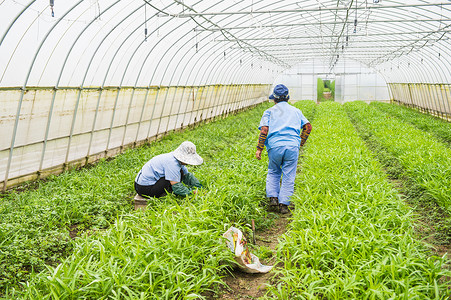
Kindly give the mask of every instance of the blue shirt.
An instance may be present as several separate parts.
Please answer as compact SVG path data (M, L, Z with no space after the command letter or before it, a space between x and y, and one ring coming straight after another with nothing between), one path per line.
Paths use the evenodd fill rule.
M265 144L268 150L272 148L283 146L287 146L300 147L301 139L300 135L302 127L309 122L305 117L300 110L291 105L285 101L276 104L264 112L260 122L259 129L264 126L268 126L269 130Z
M181 182L181 169L184 175L188 173L187 168L183 165L176 159L172 153L166 153L154 157L146 163L136 177L134 181L140 185L146 186L149 185L154 185L159 179L163 177L168 181Z

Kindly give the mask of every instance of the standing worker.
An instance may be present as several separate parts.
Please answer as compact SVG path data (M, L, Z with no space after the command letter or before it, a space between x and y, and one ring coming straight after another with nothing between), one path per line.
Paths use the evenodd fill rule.
M270 201L269 205L270 210L275 211L279 210L283 214L289 213L288 206L290 203L290 198L294 191L294 184L300 147L304 145L311 131L312 127L301 111L288 103L289 98L288 89L284 84L277 84L269 98L275 101L275 105L264 112L260 122L259 129L260 131L256 154L256 159L261 160L261 153L266 145L269 161L266 182L266 194Z
M196 193L195 188L201 188L202 186L196 177L188 171L185 165L199 165L203 163L203 159L197 154L195 145L191 142L185 140L177 149L172 152L158 155L149 160L142 168L136 177L134 185L136 191L140 196L161 197L167 194L165 192L172 192L177 195L184 196Z

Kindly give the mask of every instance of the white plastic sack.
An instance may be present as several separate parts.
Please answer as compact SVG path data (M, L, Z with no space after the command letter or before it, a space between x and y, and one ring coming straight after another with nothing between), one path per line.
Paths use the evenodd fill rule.
M264 265L260 263L259 258L249 252L245 238L240 230L232 226L231 228L226 231L223 235L224 238L226 238L226 243L228 247L235 255L235 260L237 261L239 268L243 271L247 273L265 273L269 272L273 268L270 266Z

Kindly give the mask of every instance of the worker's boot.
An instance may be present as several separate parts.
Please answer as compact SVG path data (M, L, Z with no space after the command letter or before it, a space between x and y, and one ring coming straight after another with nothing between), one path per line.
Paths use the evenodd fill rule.
M288 207L289 206L281 203L279 206L280 213L282 214L286 214L290 212Z
M269 205L269 211L277 211L278 209L279 204L278 199L278 197L270 197L269 200L270 200Z

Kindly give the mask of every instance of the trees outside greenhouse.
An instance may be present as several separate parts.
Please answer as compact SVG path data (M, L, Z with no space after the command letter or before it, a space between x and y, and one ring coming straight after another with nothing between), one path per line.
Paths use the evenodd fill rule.
M451 38L451 1L439 0L308 0L304 1L94 0L6 0L0 1L0 256L0 299L106 299L216 299L220 298L309 299L449 299L451 274L448 254L451 237ZM301 110L313 128L307 143L301 148L291 210L287 217L267 210L265 187L268 159L265 153L260 162L255 159L259 122L264 111L276 104L268 99L277 83L289 87L290 104ZM159 199L149 198L145 210L133 210L134 178L144 163L154 156L174 150L185 139L194 143L205 164L191 168L204 187L195 194L183 198L170 194ZM266 264L275 266L269 273L254 276L236 271L234 255L226 247L222 235L231 225L243 231L250 251Z

